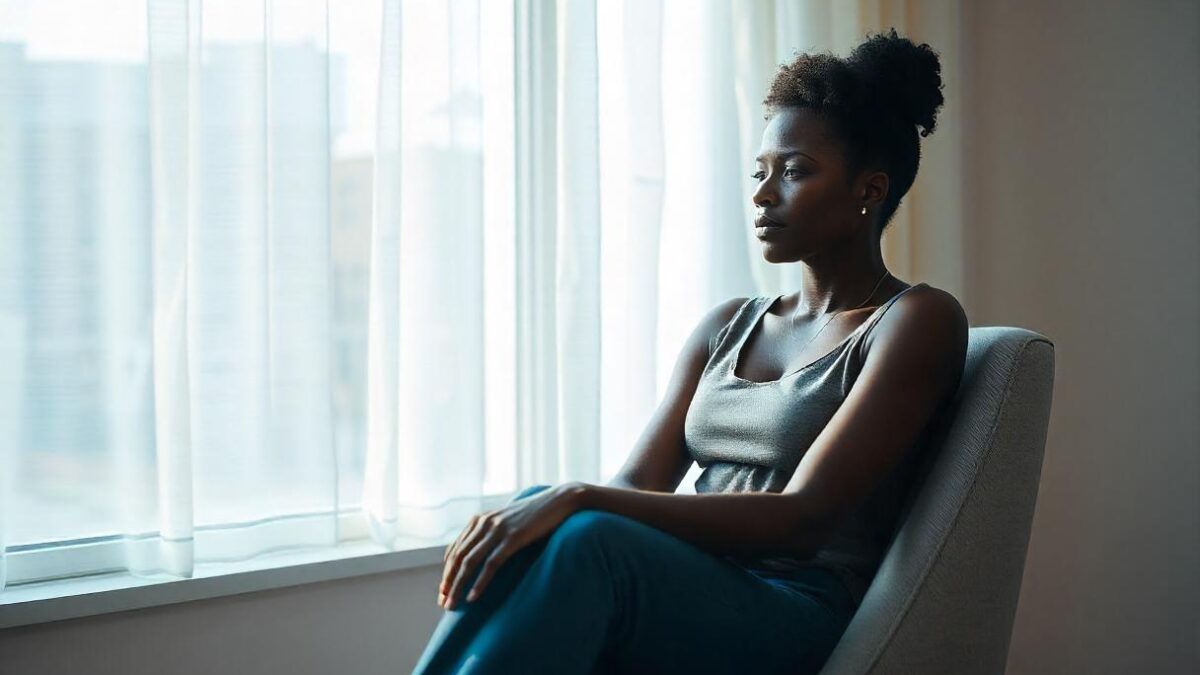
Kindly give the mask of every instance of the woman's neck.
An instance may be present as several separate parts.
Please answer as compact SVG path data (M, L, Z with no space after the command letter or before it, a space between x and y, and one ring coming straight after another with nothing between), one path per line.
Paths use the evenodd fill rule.
M871 255L863 255L861 249L841 255L836 252L802 262L803 288L797 293L795 313L800 317L816 317L869 304L870 297L877 297L880 289L888 287L888 271L876 242Z

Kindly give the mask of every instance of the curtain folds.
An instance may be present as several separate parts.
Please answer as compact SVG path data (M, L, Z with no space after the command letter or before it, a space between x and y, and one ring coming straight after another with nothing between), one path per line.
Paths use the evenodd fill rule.
M385 30L380 78L379 138L375 176L375 215L372 226L368 437L363 503L376 540L388 546L401 536L442 537L481 509L485 466L485 277L484 232L495 223L484 211L480 6L479 2L385 2Z
M760 103L777 65L803 50L847 52L869 32L891 27L941 52L947 100L935 135L923 140L921 170L885 240L885 258L896 275L962 293L957 2L842 2L834 0L516 0L511 4L475 0L122 0L144 33L144 52L125 65L88 65L76 57L52 57L36 45L38 8L31 9L26 43L0 43L0 355L15 366L0 371L0 583L79 572L83 567L35 568L36 554L68 540L110 544L87 569L191 577L200 565L366 535L388 548L453 538L467 520L526 485L574 480L603 483L619 468L658 404L684 339L703 312L733 296L787 293L799 287L798 269L764 263L750 225L753 160L764 124ZM679 491L692 492L694 466Z
M196 562L245 558L286 546L329 545L336 543L337 473L332 448L330 365L330 122L325 5L321 2L263 2L257 24L246 28L262 37L258 45L227 44L206 34L207 19L221 29L217 6L194 1L149 0L148 103L152 198L152 269L153 417L129 421L135 426L150 423L155 432L152 452L133 452L133 443L113 442L128 568L134 572L191 576ZM304 46L279 39L281 25L304 36ZM296 523L298 514L307 514L302 528Z

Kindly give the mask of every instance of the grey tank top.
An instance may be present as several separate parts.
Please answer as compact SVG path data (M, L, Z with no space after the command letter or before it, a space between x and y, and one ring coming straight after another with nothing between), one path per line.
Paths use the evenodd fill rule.
M742 379L733 372L746 339L780 295L749 298L710 341L710 355L685 418L684 440L692 458L703 470L694 483L696 494L732 492L782 492L804 454L843 402L857 378L864 362L863 343L866 335L896 300L921 282L891 297L831 351L800 369L786 373L776 380L759 382ZM839 524L828 542L814 557L803 559L780 557L730 560L752 569L786 572L813 566L827 568L840 578L859 606L892 536L918 452L910 452L870 495Z

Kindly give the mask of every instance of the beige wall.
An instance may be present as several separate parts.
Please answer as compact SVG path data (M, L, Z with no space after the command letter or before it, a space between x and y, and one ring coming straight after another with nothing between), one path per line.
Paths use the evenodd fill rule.
M1198 366L1200 299L1200 12L1195 1L1024 2L969 2L964 4L965 132L966 301L973 325L1008 324L1035 329L1056 341L1056 385L1042 480L1009 659L1009 674L1200 673L1200 370Z

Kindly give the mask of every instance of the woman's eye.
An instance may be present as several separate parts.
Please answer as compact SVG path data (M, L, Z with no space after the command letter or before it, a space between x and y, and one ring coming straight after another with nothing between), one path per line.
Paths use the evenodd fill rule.
M765 172L761 171L757 171L750 176L755 179L760 181L765 179Z
M792 176L799 176L804 175L798 169L792 168L786 168L784 174L785 177Z

